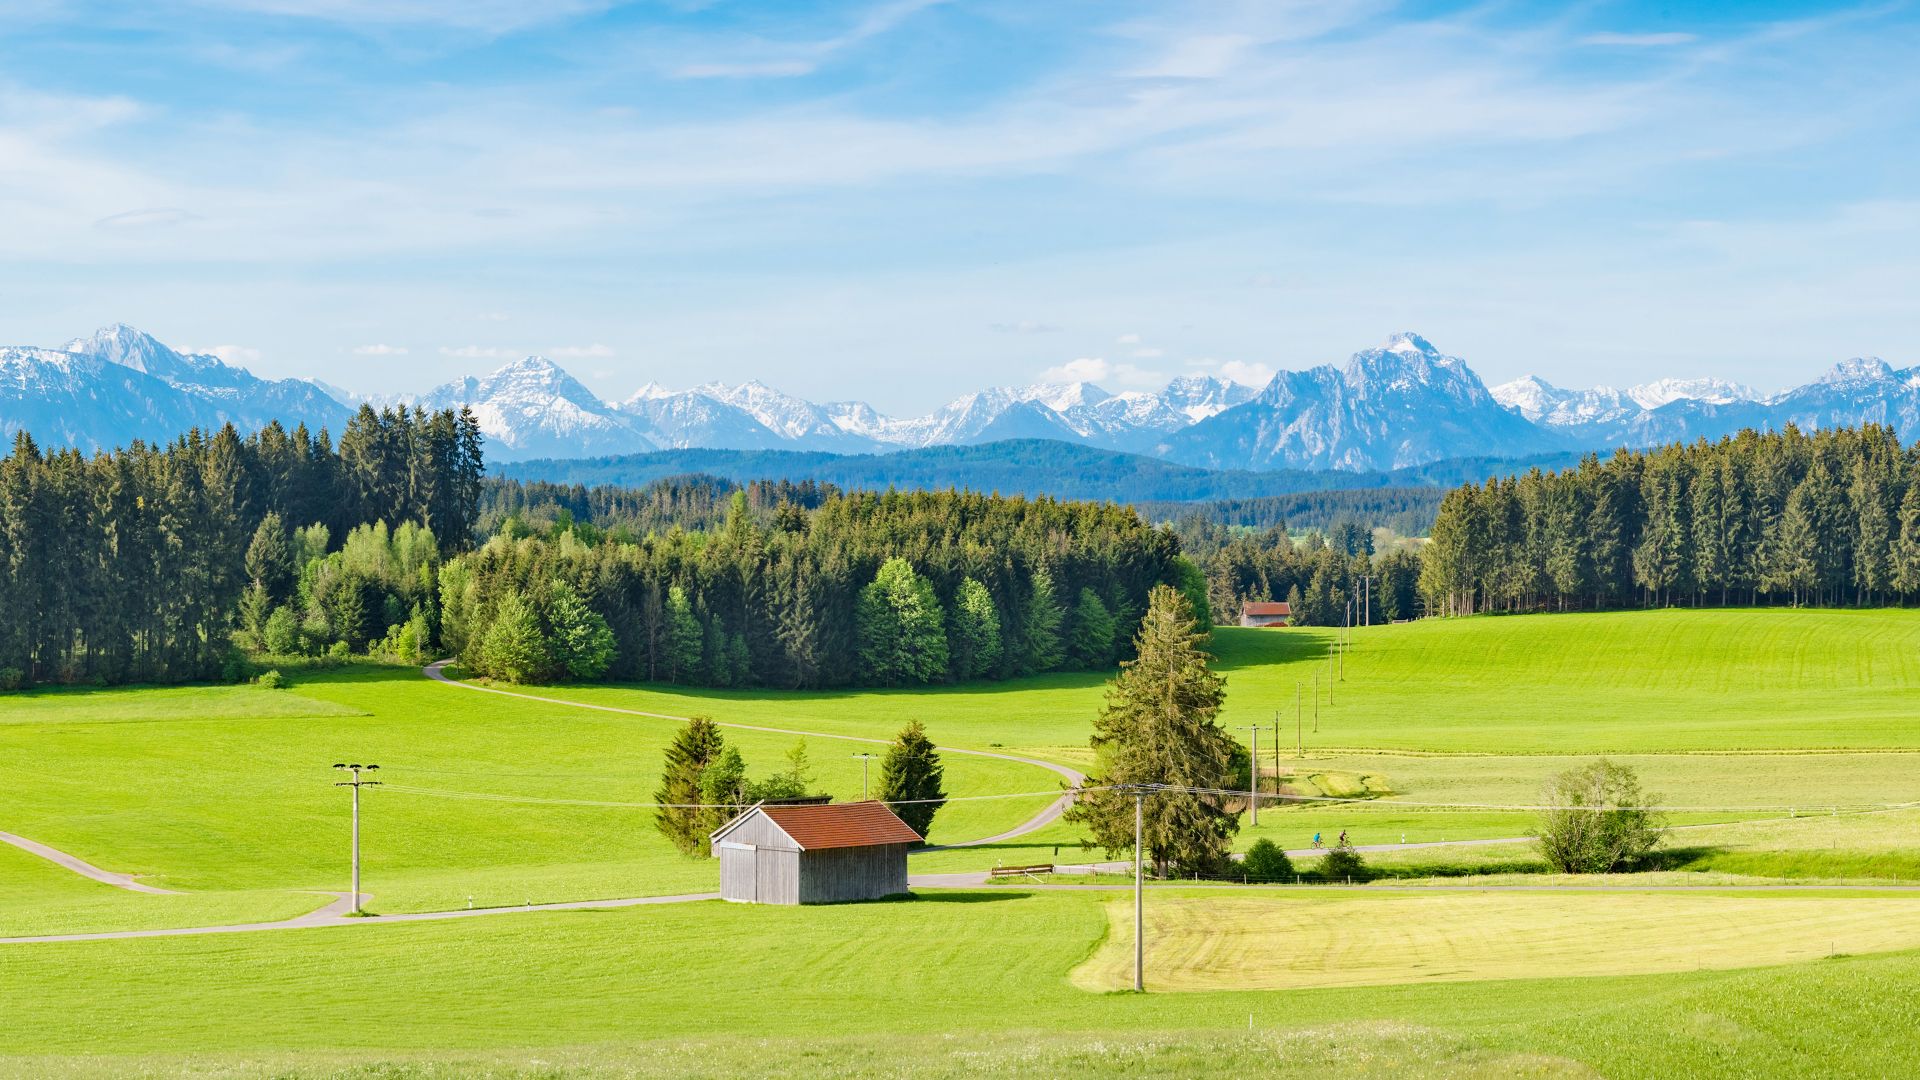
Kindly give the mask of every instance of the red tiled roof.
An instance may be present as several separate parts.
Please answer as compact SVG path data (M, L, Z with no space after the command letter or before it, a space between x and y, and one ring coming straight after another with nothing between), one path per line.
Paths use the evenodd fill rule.
M867 802L808 806L762 806L760 810L794 840L803 851L919 842L924 839L880 802Z
M1248 602L1243 605L1243 615L1252 616L1287 616L1291 615L1290 606L1287 602Z

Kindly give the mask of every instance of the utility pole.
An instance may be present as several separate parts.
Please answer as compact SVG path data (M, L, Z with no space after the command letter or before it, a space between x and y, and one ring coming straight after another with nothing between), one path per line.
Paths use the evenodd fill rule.
M1127 789L1136 799L1135 828L1135 875L1134 920L1135 942L1134 988L1138 992L1144 992L1143 870L1144 799L1148 793L1158 790L1161 785L1149 784L1127 784Z
M1303 740L1304 713L1303 692L1303 683L1296 679L1296 758L1304 761Z
M1281 716L1280 711L1276 710L1274 718L1275 733L1273 754L1275 763L1275 793L1277 799L1279 795L1281 768L1282 761L1281 756Z
M1258 752L1258 736L1260 724L1249 725L1251 736L1250 765L1250 782L1251 826L1258 827L1258 771L1260 767Z
M869 762L879 756L877 755L863 752L851 755L862 761L862 801L866 801L868 797L868 778Z
M380 786L380 782L361 778L363 771L371 772L379 769L379 765L334 763L333 767L338 770L350 770L353 777L352 781L338 782L333 786L346 786L352 788L352 860L351 883L352 894L351 909L354 915L362 914L361 898L360 817L359 811L360 788L364 786Z

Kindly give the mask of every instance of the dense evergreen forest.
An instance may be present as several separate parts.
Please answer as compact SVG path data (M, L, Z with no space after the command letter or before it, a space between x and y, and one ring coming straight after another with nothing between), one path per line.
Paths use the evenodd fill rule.
M615 677L723 686L901 685L1109 666L1126 652L1152 586L1173 583L1204 605L1207 589L1198 569L1181 557L1173 534L1147 526L1132 510L1105 503L1068 503L953 492L840 493L801 487L817 504L777 501L769 513L756 513L751 490L764 502L782 489L775 486L731 492L724 522L710 530L670 528L619 540L578 519L518 537L511 528L439 570L442 645L475 671L518 680ZM695 484L655 492L669 501L706 488Z
M1278 527L1296 531L1327 531L1346 524L1385 528L1405 537L1424 536L1430 529L1447 489L1439 486L1340 489L1255 498L1204 501L1145 501L1133 503L1148 520L1164 522L1178 521L1197 516L1212 523L1258 530Z
M1438 613L1556 610L1634 605L1880 604L1912 601L1920 589L1920 448L1903 448L1891 428L1872 425L1806 434L1791 426L1778 433L1742 432L1738 437L1584 459L1576 468L1460 487L1443 499L1424 558L1421 587Z
M406 534L412 557L422 560L436 530L457 551L471 532L481 468L479 428L471 415L362 409L332 446L327 433L271 426L243 440L230 426L212 434L193 431L167 446L133 445L90 457L70 449L45 453L23 432L0 464L0 687L43 682L183 681L235 675L239 665L232 645L237 620L254 619L257 634L278 611L330 644L341 641L328 612L359 613L364 626L348 627L347 648L364 648L373 624L394 607L378 588L362 587L368 566L349 565L332 539L367 534L355 554L366 556L375 532L389 549L396 529Z
M1409 546L1386 552L1375 552L1372 531L1354 522L1341 522L1325 532L1295 538L1283 524L1259 531L1219 524L1196 514L1174 523L1181 550L1199 566L1206 581L1210 605L1225 621L1238 613L1241 602L1283 599L1290 603L1295 625L1340 625L1351 601L1355 620L1377 622L1415 618L1425 612L1419 590L1420 556ZM1369 588L1361 589L1362 578L1372 578Z
M708 476L675 477L636 490L482 479L481 438L473 415L362 408L333 445L328 433L272 426L244 439L230 428L88 457L71 450L45 454L24 434L0 465L0 688L51 682L177 681L240 677L250 665L371 654L411 662L453 653L476 672L514 679L635 678L714 686L900 685L1106 667L1127 655L1149 590L1164 583L1185 592L1198 612L1235 614L1242 600L1293 599L1301 623L1338 623L1364 576L1374 577L1375 619L1413 616L1418 562L1406 554L1373 555L1371 530L1349 520L1304 538L1196 515L1157 527L1127 506L954 492L848 492L814 480L736 483Z

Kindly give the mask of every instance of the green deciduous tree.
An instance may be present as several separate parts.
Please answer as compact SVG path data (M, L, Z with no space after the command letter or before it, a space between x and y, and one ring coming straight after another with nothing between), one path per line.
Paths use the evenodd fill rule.
M1655 850L1664 837L1664 816L1658 809L1658 799L1644 792L1632 768L1603 759L1557 774L1546 782L1542 797L1543 809L1536 828L1536 842L1548 862L1562 873L1603 873L1630 868Z
M1247 852L1241 864L1241 870L1247 880L1253 882L1291 882L1296 874L1286 851L1269 838L1263 837L1256 840Z
M700 825L703 834L709 834L743 811L753 800L745 762L737 747L727 746L702 771L700 781L700 801L705 804L704 817Z
M509 591L500 599L483 641L481 652L482 670L486 674L513 682L530 682L540 679L552 663L549 646L536 613L517 592Z
M944 613L930 582L915 572L904 558L887 559L872 582L860 591L856 621L860 661L871 682L881 685L901 685L931 682L944 676L949 665Z
M299 620L290 607L283 604L273 609L264 626L263 633L263 644L269 653L277 655L296 655L305 651L300 631Z
M927 836L936 813L944 803L946 794L942 786L944 771L937 751L920 722L915 720L901 730L885 756L881 770L879 800L888 804L899 817L923 837Z

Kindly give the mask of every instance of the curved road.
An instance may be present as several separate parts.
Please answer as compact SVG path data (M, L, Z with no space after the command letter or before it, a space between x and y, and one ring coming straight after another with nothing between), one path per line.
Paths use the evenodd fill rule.
M454 679L446 675L444 669L452 661L443 659L422 669L428 678L450 686L548 704L685 723L691 717L566 700L522 692L505 690ZM1072 794L1063 795L1038 814L1012 829L991 836L953 844L931 846L920 850L940 850L988 845L1030 834L1058 819L1072 803ZM1044 769L1063 777L1074 787L1084 783L1086 776L1070 767L1005 753L950 747L935 747L942 752L1011 761ZM889 746L888 740L719 721L717 727Z
M0 832L0 841L45 859L83 876L114 887L141 893L160 895L181 895L175 891L144 884L131 875L107 871L74 856L33 840L6 832Z

